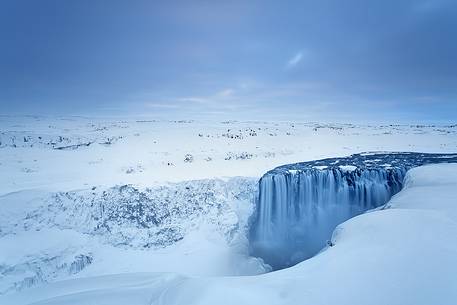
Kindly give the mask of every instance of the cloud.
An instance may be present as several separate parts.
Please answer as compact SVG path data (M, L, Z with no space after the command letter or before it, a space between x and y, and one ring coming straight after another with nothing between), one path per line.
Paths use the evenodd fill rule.
M246 107L245 101L243 101L244 95L240 95L238 91L234 89L230 88L226 88L215 92L213 94L198 96L194 96L182 97L174 98L173 100L180 103L192 104L197 107L204 107L206 111L211 110L235 110L240 109Z
M291 58L289 60L287 63L287 67L290 68L294 67L301 62L303 58L303 53L301 52L299 52L296 54Z
M203 97L197 97L189 96L191 97L186 97L176 98L175 100L179 102L186 103L204 104L207 104L208 102L207 98Z
M223 90L217 93L216 96L223 97L229 97L233 95L234 94L234 90L229 88L224 90Z
M176 109L180 107L180 105L168 103L155 103L151 102L153 103L145 103L146 107L150 108L154 108L171 109Z
M214 94L209 95L205 96L197 96L185 97L177 98L176 101L186 103L202 104L210 106L219 104L225 101L231 101L235 98L234 94L235 92L233 89L229 88L228 89L224 89L219 91Z

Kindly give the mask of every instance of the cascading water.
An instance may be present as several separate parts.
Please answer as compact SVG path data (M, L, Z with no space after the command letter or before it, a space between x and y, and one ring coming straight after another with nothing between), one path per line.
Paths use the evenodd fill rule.
M259 182L259 192L255 213L252 220L250 232L250 255L260 257L276 270L290 266L313 256L323 248L337 225L352 217L387 203L393 195L400 191L403 185L403 179L408 169L424 164L446 162L457 162L457 154L443 154L395 153L386 154L365 153L343 158L336 158L293 164L279 167L265 174Z

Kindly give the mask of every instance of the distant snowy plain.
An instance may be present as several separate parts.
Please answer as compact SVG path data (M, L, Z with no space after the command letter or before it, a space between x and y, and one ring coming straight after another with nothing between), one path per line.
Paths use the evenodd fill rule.
M0 283L0 304L130 304L455 304L457 297L456 235L457 231L457 168L455 164L435 165L413 169L408 173L406 187L389 202L388 209L367 213L347 221L335 230L332 245L316 256L293 267L262 275L271 269L259 259L248 256L247 232L257 190L257 181L263 173L279 165L367 151L457 152L457 125L366 125L281 122L218 122L93 119L85 118L0 117Z

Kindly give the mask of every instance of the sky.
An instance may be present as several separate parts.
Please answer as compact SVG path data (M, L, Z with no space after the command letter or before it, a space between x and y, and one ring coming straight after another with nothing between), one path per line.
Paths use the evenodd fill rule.
M318 121L440 121L457 122L457 0L377 1L364 0L276 1L122 1L80 0L76 1L48 0L0 0L0 114L155 116L169 118L204 117L230 119L264 119Z

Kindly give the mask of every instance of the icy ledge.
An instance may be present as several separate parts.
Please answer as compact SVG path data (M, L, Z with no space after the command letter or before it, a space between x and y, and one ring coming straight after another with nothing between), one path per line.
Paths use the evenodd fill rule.
M414 168L407 173L405 187L388 204L386 209L378 210L355 217L338 226L332 238L333 246L310 259L289 268L259 276L241 277L189 277L172 274L144 273L140 274L135 273L87 278L59 282L20 293L0 297L0 304L29 304L36 301L42 304L104 304L117 305L126 304L137 305L150 304L185 305L226 304L260 304L264 305L283 304L321 305L328 304L351 305L428 305L432 304L455 305L457 298L457 201L457 164L441 164Z
M336 226L348 219L371 209L384 205L390 198L401 190L406 172L411 168L427 164L449 162L457 162L457 154L392 153L363 153L341 158L332 158L281 166L266 173L259 182L259 195L252 221L249 239L251 255L261 258L276 270L288 267L311 257L319 252L327 245Z

